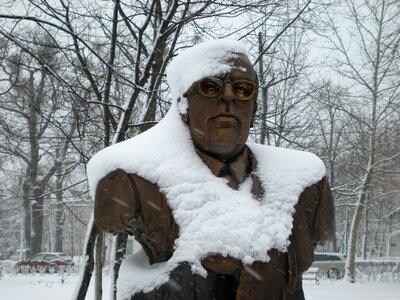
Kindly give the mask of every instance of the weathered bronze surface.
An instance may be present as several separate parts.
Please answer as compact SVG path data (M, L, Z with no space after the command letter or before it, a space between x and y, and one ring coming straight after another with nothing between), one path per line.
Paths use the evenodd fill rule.
M243 55L239 55L239 58L229 61L236 67L231 72L218 77L224 81L223 92L214 97L204 97L198 90L198 84L196 81L185 95L187 97L189 106L186 121L189 126L194 145L200 150L222 160L228 160L237 156L243 149L248 137L250 127L253 121L256 109L256 105L257 93L250 99L246 101L238 100L232 84L235 80L247 80L257 85L257 76L248 58Z
M299 276L309 267L313 259L313 247L318 243L324 242L332 236L334 220L333 203L327 179L323 178L321 181L305 189L300 196L295 211L289 249L285 254L273 249L268 252L271 259L268 263L256 262L251 267L244 267L241 262L233 258L213 255L206 258L201 262L208 272L207 279L191 274L190 268L187 264L183 264L173 271L169 282L150 292L137 294L131 299L222 299L240 299L299 300L304 298ZM247 57L241 55L236 59L231 61L237 68L228 73L217 77L217 85L195 82L185 95L188 100L188 114L181 117L189 127L193 142L199 156L215 176L228 178L230 188L236 189L250 175L252 179L252 194L258 198L264 193L259 178L252 173L256 168L257 162L250 150L245 144L252 124L256 108L257 91L250 99L245 99L247 95L251 95L251 85L240 87L238 80L245 80L257 86L257 76ZM134 235L136 240L140 242L151 263L166 261L173 255L174 243L179 234L179 229L168 206L165 196L156 185L134 174L129 174L119 169L105 176L97 185L95 204L95 222L100 229L110 232L127 232ZM175 287L177 281L180 288Z

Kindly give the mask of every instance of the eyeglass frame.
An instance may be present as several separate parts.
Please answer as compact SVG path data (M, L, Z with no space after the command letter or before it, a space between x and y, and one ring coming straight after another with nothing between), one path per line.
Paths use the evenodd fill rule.
M231 84L233 93L235 95L235 99L246 102L246 101L250 101L256 95L258 87L258 84L250 80L246 79L234 79L236 80L224 79L224 80L218 77L212 76L208 76L196 81L188 91L187 93L188 93L195 88L197 88L197 90L198 94L204 97L209 98L214 98L223 94L224 93L226 84L229 83ZM251 93L248 97L244 98L239 96L235 93L234 88L235 82L239 82L237 81L243 81L251 84L253 89L252 89ZM202 92L201 84L204 80L208 80L206 79L210 79L215 82L221 83L221 86L219 83L218 86L220 86L220 90L214 95L207 95L206 93Z

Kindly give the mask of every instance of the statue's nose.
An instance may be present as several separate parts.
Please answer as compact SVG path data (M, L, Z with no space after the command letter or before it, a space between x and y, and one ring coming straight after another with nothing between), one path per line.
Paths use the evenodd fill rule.
M235 97L233 89L232 83L228 82L226 82L224 86L223 96L223 100L229 101L233 101Z

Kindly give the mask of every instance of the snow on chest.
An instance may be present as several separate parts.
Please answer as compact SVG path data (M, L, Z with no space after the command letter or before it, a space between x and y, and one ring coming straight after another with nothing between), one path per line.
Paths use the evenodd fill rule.
M252 181L250 177L240 186L239 190L234 190L227 186L226 179L214 178L200 183L188 183L163 189L176 221L180 229L180 234L176 244L175 256L183 256L185 260L195 264L210 253L219 253L225 256L230 256L241 260L245 263L250 263L256 260L267 261L267 249L276 248L282 250L288 245L287 240L290 233L292 220L292 205L288 205L285 210L277 210L275 203L268 204L263 200L255 199L251 192Z

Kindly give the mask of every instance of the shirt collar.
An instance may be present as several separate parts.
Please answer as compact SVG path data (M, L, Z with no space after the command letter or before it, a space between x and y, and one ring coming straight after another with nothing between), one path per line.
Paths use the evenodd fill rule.
M223 161L217 159L203 152L196 150L197 153L202 160L208 167L214 176L220 177L221 172L224 168L228 168L232 175L237 180L239 184L243 182L248 175L254 170L256 169L256 162L254 156L246 145L244 149L234 160L227 163Z

